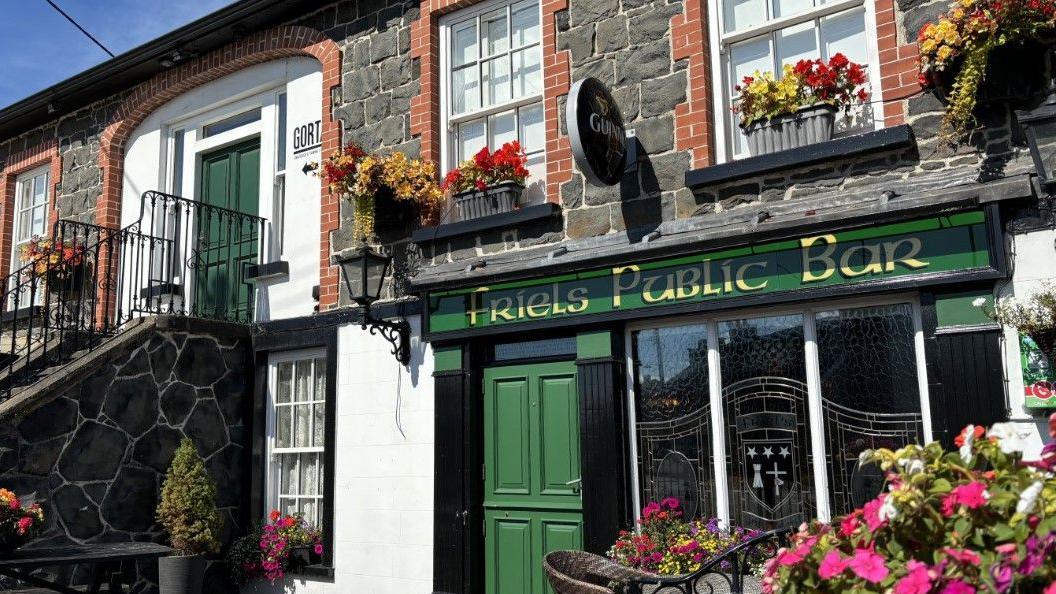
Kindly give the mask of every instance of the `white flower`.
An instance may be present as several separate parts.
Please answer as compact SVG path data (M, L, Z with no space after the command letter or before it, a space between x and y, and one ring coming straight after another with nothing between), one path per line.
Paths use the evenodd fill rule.
M994 424L987 433L988 437L996 437L1001 451L1007 454L1024 451L1027 445L1027 441L1030 437L1030 433L1029 429L1021 428L1014 423L1008 422Z
M1043 482L1036 481L1023 491L1017 504L1016 509L1016 513L1028 514L1032 512L1041 493L1043 486Z
M913 457L905 457L898 460L898 465L902 468L904 473L908 476L918 474L924 471L925 465L924 461L919 458Z
M974 440L975 425L968 425L963 432L963 444L959 449L959 453L962 460L967 464L971 462L973 456L972 449L972 444Z
M898 511L894 504L893 498L889 495L884 498L884 501L878 511L878 518L882 521L888 521L893 520L897 517Z
M859 466L863 466L868 463L871 458L873 454L873 450L867 449L861 452L859 456Z
M978 297L972 301L972 306L977 307L983 307L987 302L986 298L982 297Z

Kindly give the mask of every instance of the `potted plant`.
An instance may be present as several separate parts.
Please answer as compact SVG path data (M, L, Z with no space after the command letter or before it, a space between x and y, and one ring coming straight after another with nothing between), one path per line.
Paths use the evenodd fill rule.
M910 445L894 451L883 449L862 452L859 465L877 465L887 478L888 490L841 519L804 525L788 547L767 563L762 584L766 594L815 593L973 594L979 592L1030 594L1056 593L1056 478L1052 459L1024 462L1021 450L1022 442L1013 423L1001 423L988 430L968 425L955 439L957 450L948 452L937 442L924 446Z
M44 522L44 515L40 506L35 503L24 507L15 493L0 487L0 556L6 556L38 536L42 529Z
M274 509L269 515L268 521L251 533L236 540L229 551L227 560L232 579L240 586L256 580L265 579L273 584L283 579L286 573L301 573L306 567L322 563L323 548L321 531L307 522L302 514L284 515Z
M401 152L394 152L387 154L368 154L356 145L348 145L343 150L329 156L321 166L322 174L331 191L341 193L352 205L354 214L353 237L372 243L376 237L375 221L377 204L394 201L410 203L418 207L420 217L431 218L442 194L435 179L436 169L433 163L425 160L411 159Z
M974 300L973 305L981 308L986 315L1003 326L1014 328L1020 333L1030 337L1050 363L1056 363L1056 285L1045 283L1028 298L1023 299L1012 296L999 299L992 308L988 306L985 297Z
M745 77L735 88L740 97L733 111L740 113L740 126L746 137L751 155L761 155L830 140L833 136L836 113L842 109L847 112L853 105L867 101L869 96L864 87L868 79L862 65L849 61L843 54L837 53L827 62L820 60L801 60L795 65L785 65L781 78L777 78L770 72Z
M175 453L164 482L157 511L157 519L168 535L175 555L159 559L159 585L161 594L197 594L201 592L206 562L204 555L217 553L220 548L220 535L222 528L222 519L216 504L216 486L205 470L204 463L190 439L184 438Z
M32 263L28 273L43 279L52 290L63 293L73 293L79 291L84 283L84 266L86 258L86 246L75 241L66 241L58 243L50 239L45 239L35 236L20 248L20 261L26 264Z
M939 137L953 144L973 127L974 110L978 102L1029 100L1043 92L1052 71L1049 52L1051 38L1056 28L1056 4L1051 0L956 0L936 22L925 24L918 33L921 85L934 90L947 104Z
M502 144L498 150L491 152L488 147L482 148L472 159L464 161L456 168L447 173L440 189L451 192L462 220L469 220L514 210L524 189L524 183L529 175L526 165L526 156L518 141Z

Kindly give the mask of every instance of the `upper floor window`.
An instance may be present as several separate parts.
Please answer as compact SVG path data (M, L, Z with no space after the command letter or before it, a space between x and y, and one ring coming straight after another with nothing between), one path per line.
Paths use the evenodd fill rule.
M826 61L838 52L850 60L865 65L870 79L867 91L878 93L874 20L862 0L719 0L722 14L719 33L724 84L723 90L725 106L723 113L726 141L726 154L732 158L749 156L745 138L738 125L739 116L730 109L736 102L735 86L745 77L757 72L774 72L778 77L786 64L795 65L799 60L820 58ZM849 118L838 118L836 134L843 134L873 126L872 105L868 103L853 110Z
M469 158L486 146L493 150L510 141L518 140L528 155L529 187L522 198L525 203L543 201L542 189L545 173L545 139L540 6L538 0L523 0L518 2L490 1L452 14L441 21L443 126L447 133L442 143L444 168L450 168Z

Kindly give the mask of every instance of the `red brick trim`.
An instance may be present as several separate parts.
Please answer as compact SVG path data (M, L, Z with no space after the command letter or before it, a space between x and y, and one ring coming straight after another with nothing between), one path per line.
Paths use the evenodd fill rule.
M441 129L440 96L440 53L439 18L444 14L475 4L478 0L428 0L421 5L421 16L411 26L411 57L420 61L420 93L411 100L410 113L411 133L420 139L422 157L440 163ZM570 179L573 168L568 138L559 134L559 115L558 98L568 93L570 87L569 58L567 51L557 52L556 13L568 7L568 0L542 0L542 51L544 82L544 114L547 143L546 149L547 195L550 202L559 202L559 185Z
M907 31L906 35L912 42L899 45L894 0L875 0L875 11L878 57L880 65L880 80L883 92L882 115L885 127L905 123L906 111L903 99L920 91L918 79L919 73L919 55L916 39L916 31Z
M153 111L182 93L250 66L282 58L301 56L316 57L322 64L323 81L322 98L322 154L329 154L340 147L340 125L333 115L331 100L331 89L340 85L341 67L340 50L336 43L317 30L301 26L283 26L251 34L240 40L161 73L133 88L112 116L102 135L99 160L103 173L103 191L97 205L96 224L117 228L120 224L121 202L123 187L123 161L126 144L135 128ZM321 183L320 294L320 308L325 309L337 304L338 274L336 267L330 265L330 233L338 228L340 219L338 197L330 194L325 183Z
M5 277L11 273L10 267L12 256L14 207L16 184L18 176L28 171L50 164L49 189L49 224L57 220L55 187L61 180L61 160L58 155L57 142L53 140L29 149L10 155L6 163L0 169L0 270Z
M672 57L676 60L688 59L688 79L687 102L676 106L674 128L676 150L691 152L693 167L705 167L714 163L713 143L714 127L711 94L711 56L708 41L708 24L705 0L685 0L683 13L671 17L671 28Z

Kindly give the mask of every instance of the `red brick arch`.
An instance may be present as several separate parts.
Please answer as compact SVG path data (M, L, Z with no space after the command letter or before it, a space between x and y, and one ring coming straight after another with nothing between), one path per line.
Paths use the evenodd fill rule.
M115 228L120 225L124 153L131 134L151 113L172 99L199 86L251 66L278 59L302 56L314 57L321 63L323 78L322 101L322 150L324 155L339 148L340 138L339 122L334 119L331 102L331 89L340 85L341 69L341 54L337 44L318 30L301 26L283 26L251 34L230 44L160 73L133 88L114 113L101 136L99 161L103 172L102 194L97 202L96 221L99 225ZM321 183L320 291L320 308L325 309L337 303L338 274L329 263L329 234L339 226L339 198L330 194L325 183Z

